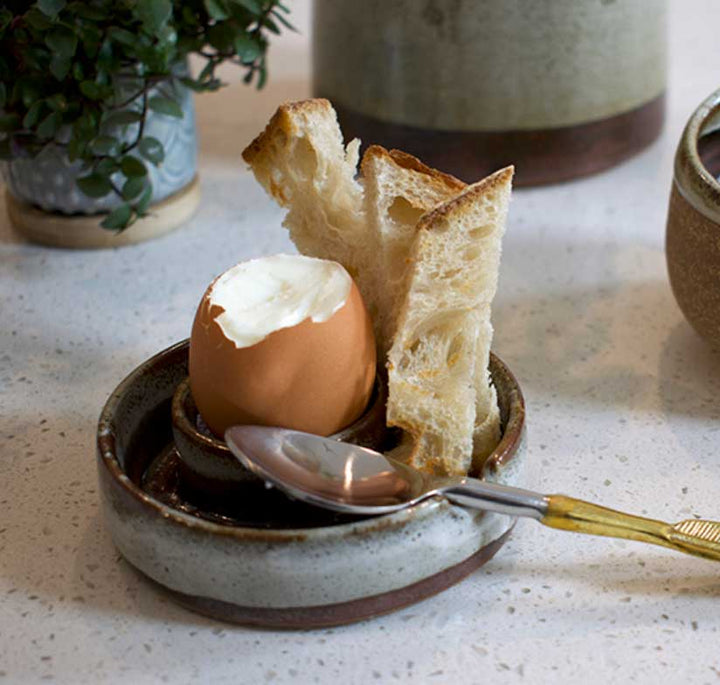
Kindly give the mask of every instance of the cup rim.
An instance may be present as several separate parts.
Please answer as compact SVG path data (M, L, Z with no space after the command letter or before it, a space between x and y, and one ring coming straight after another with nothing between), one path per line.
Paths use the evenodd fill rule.
M701 160L698 149L698 141L705 132L711 119L716 118L714 130L720 130L720 88L706 98L695 110L687 122L677 149L674 164L674 178L676 187L685 200L701 213L714 222L720 222L720 183L710 172Z

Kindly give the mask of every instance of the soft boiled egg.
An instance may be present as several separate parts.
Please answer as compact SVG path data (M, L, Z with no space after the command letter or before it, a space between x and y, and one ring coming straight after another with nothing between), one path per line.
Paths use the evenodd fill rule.
M275 255L240 263L222 274L208 287L198 307L190 337L189 370L191 392L201 416L213 433L221 437L229 426L238 424L267 425L291 428L321 435L330 435L349 425L364 412L372 391L376 368L376 351L372 324L358 289L348 272L337 262L296 255Z

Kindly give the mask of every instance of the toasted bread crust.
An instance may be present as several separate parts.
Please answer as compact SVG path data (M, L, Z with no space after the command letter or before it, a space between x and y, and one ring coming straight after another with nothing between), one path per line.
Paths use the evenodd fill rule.
M334 109L328 100L321 98L311 98L299 101L287 102L280 105L264 129L242 152L242 156L245 162L252 166L265 152L269 148L270 142L280 132L290 137L298 131L298 118L306 119L314 116L331 114L336 120L336 115Z
M412 155L403 151L391 149L388 154L400 166L417 171L431 176L439 181L442 181L448 188L459 192L463 190L467 184L455 177L451 175L429 167Z
M461 193L451 200L426 213L420 220L418 224L418 230L440 226L443 220L459 211L463 213L465 207L469 208L473 206L477 199L511 182L514 174L514 166L511 165L495 172L489 176L465 188Z
M366 150L361 161L361 172L364 173L373 158L382 158L395 164L399 167L421 173L433 179L437 184L441 185L451 192L460 192L466 187L465 183L453 176L429 167L411 154L395 149L389 150L377 144L372 144Z

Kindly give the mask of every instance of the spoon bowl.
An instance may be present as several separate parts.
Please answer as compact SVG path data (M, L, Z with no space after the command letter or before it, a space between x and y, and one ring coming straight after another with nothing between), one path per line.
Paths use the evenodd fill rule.
M242 465L257 476L283 490L291 497L341 512L372 515L390 513L411 505L433 494L426 478L422 473L371 449L315 435L292 430L257 426L235 426L227 430L225 438L229 448Z

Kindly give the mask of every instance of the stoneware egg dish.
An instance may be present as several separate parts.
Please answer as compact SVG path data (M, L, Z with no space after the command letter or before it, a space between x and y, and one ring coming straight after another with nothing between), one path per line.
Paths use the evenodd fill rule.
M467 510L439 498L391 515L369 518L343 516L288 500L285 496L254 481L230 505L198 500L185 488L179 472L170 416L173 393L187 375L187 340L156 355L137 368L112 393L101 414L96 442L102 510L114 543L126 560L188 608L223 620L267 627L306 628L343 624L395 610L443 590L478 568L495 554L507 538L515 521L507 516ZM518 384L503 362L492 355L490 369L498 394L504 426L503 438L484 466L483 478L518 486L525 448L524 403Z

